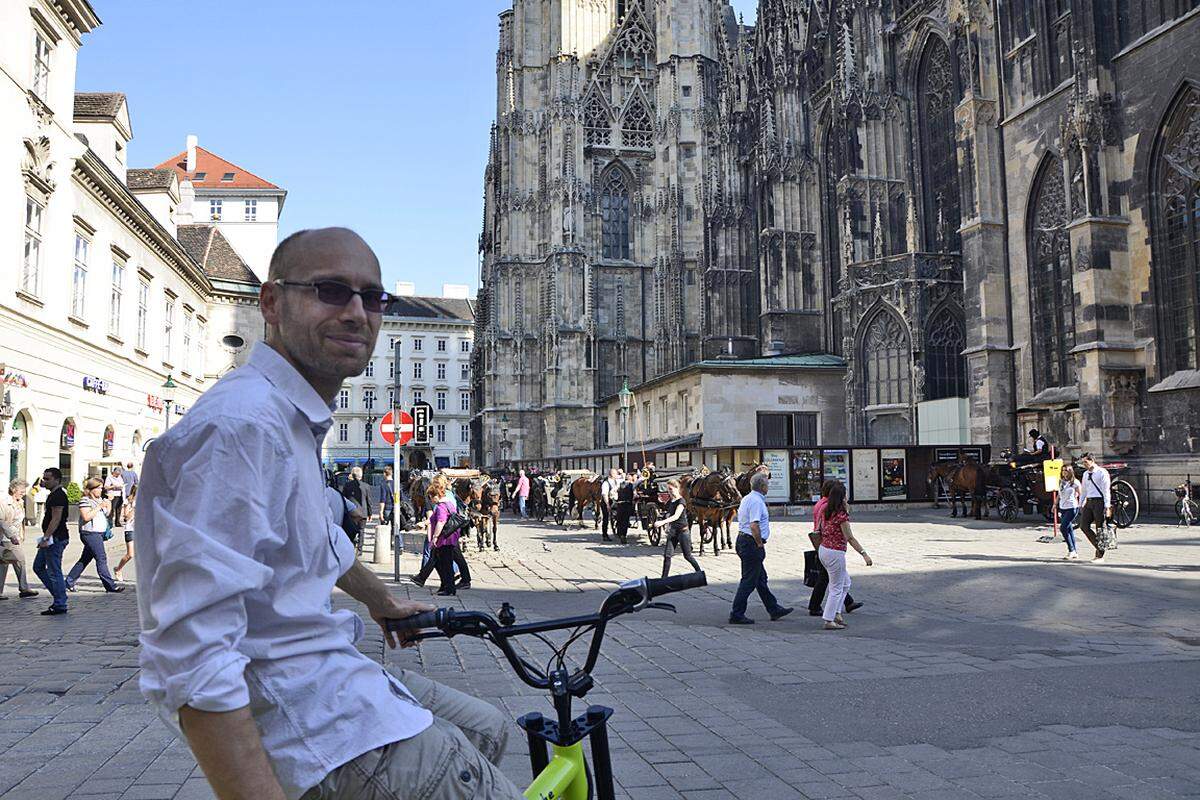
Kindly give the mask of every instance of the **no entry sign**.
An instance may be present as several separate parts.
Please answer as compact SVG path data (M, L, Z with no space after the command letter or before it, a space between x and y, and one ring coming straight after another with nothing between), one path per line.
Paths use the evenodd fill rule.
M387 412L380 421L380 432L383 439L389 444L394 444L398 443L402 445L406 444L412 439L414 430L413 420L410 414L402 410L398 412L391 411ZM394 414L398 413L398 421Z

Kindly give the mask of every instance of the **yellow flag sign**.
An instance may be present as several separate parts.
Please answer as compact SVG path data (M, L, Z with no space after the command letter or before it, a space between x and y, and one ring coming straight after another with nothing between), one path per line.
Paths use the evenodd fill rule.
M1059 489L1061 474L1064 464L1063 459L1043 460L1044 481L1046 491L1051 492L1057 492Z

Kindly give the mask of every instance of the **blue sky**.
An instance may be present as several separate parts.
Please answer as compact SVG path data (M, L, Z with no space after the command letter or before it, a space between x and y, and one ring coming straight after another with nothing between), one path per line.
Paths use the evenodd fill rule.
M482 223L482 175L486 163L488 131L494 115L497 15L511 4L505 0L441 0L431 3L347 0L334 4L312 0L262 0L208 5L150 0L91 0L104 25L85 38L78 65L78 91L124 91L128 97L134 133L129 165L150 167L183 150L186 134L197 134L201 146L289 190L281 222L281 236L301 228L337 224L358 229L381 257L386 285L412 280L421 294L440 294L442 283L478 284L477 240ZM756 0L736 0L734 6L751 23Z

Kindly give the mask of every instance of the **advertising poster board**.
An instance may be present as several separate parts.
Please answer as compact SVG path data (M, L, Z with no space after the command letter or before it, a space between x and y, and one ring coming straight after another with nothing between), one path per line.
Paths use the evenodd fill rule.
M881 451L881 483L883 500L904 500L907 496L907 488L905 454L904 449L890 449Z
M847 488L848 496L852 496L853 489L851 480L850 465L850 454L848 450L826 450L824 453L822 482L829 480L841 481Z
M853 490L851 497L854 502L870 502L879 500L878 450L863 450L857 449L852 451L852 472Z
M788 503L790 496L790 475L788 467L788 450L765 450L762 455L763 461L769 468L771 473L771 480L766 498L768 503Z

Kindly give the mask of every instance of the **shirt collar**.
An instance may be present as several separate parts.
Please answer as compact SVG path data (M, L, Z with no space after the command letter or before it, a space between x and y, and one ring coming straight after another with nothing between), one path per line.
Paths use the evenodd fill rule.
M332 422L333 403L326 404L309 382L277 351L264 341L258 341L254 345L247 364L256 369L298 409L309 421L314 426L327 428Z

